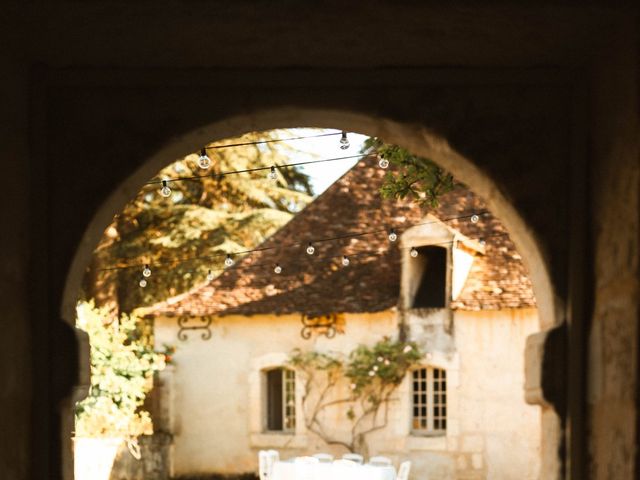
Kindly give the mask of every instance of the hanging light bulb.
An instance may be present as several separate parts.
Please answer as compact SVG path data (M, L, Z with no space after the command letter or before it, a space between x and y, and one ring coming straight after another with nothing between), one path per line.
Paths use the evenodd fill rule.
M340 149L345 150L349 148L350 144L350 143L347 137L347 133L346 131L342 131L341 138L339 142L340 144Z
M309 242L307 247L306 249L306 253L310 255L313 255L315 251L315 248L311 242Z
M418 251L415 247L412 247L410 251L410 256L414 258L416 258L417 257L419 252Z
M151 276L151 270L148 264L145 264L143 269L142 272L143 276L148 278L149 277Z
M277 180L277 174L276 170L274 166L271 166L270 171L268 174L268 178L271 180Z
M470 217L470 221L475 224L478 223L479 219L479 215L475 214Z
M274 267L274 271L276 274L280 274L282 271L282 267L278 264L276 263Z
M235 262L230 254L227 254L227 255L224 262L225 266L229 267L233 266Z
M143 288L145 288L147 285L147 280L144 278L142 278L139 282L139 286Z
M389 162L388 160L384 158L380 158L379 163L379 167L383 169L387 169L389 166Z
M343 255L342 260L342 265L346 267L347 266L351 263L350 262L349 258L345 255Z
M206 169L210 168L211 164L211 160L208 156L205 148L202 148L198 160L198 166L202 169Z
M394 242L396 241L398 237L396 232L395 229L392 228L389 232L388 237L389 241Z
M167 197L171 196L171 189L168 185L168 181L166 180L162 180L162 187L160 191L160 192L163 197Z
M213 281L214 279L215 278L213 273L212 270L208 270L207 277L206 277L209 282Z

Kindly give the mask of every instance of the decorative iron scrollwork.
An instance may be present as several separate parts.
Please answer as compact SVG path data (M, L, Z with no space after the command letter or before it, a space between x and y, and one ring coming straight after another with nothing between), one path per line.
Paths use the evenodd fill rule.
M189 338L187 332L191 330L202 330L201 336L202 340L209 340L212 336L210 328L213 319L209 316L199 317L179 316L177 321L179 328L177 336L179 340L184 341Z
M302 339L310 339L314 331L320 335L324 335L328 338L334 338L337 332L343 333L344 319L338 314L328 314L330 315L312 316L302 315L301 320L303 327L300 332Z

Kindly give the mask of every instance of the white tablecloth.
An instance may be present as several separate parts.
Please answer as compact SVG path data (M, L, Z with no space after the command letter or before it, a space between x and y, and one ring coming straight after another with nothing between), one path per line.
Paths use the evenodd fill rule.
M383 466L363 465L347 466L330 463L325 463L309 464L289 462L275 462L273 470L271 480L394 480L396 476L395 468L391 466Z

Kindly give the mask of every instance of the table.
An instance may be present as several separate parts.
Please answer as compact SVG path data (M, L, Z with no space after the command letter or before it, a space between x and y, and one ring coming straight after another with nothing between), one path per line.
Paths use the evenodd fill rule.
M330 463L318 463L314 464L296 463L289 461L279 461L274 464L271 480L395 480L396 476L396 472L394 466L360 465L348 466Z

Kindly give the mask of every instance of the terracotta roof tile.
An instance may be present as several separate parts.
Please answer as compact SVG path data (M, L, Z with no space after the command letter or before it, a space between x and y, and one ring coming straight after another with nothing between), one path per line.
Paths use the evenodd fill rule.
M146 310L148 315L177 315L200 316L211 315L298 314L317 315L340 312L345 313L377 312L393 307L398 303L400 280L400 242L390 243L387 238L387 230L392 227L399 229L421 222L426 213L411 203L381 200L379 190L384 173L373 159L368 158L361 161L261 246L278 248L248 255L209 284L204 284ZM501 223L490 214L482 215L477 225L465 220L446 220L486 210L484 203L466 188L458 187L441 198L440 206L430 212L451 227L471 238L486 238L486 254L477 256L459 299L452 303L452 308L466 310L492 310L535 306L531 284L519 255ZM378 232L354 238L314 243L317 252L311 256L305 253L307 241L373 230ZM341 256L347 254L351 264L347 267L341 266ZM284 271L278 275L272 271L277 262Z

